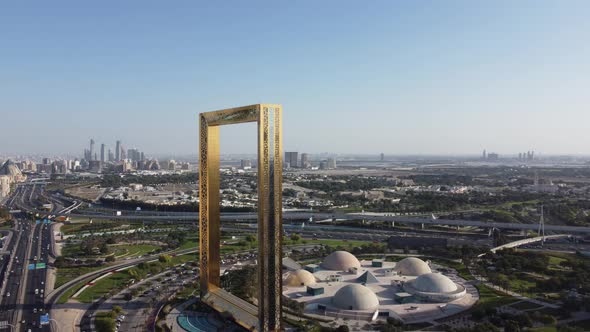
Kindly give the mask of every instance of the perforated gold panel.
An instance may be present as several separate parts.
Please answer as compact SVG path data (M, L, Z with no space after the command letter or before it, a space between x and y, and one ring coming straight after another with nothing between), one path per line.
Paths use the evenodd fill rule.
M281 275L282 203L282 106L274 104L258 104L248 106L203 113L199 115L200 121L199 218L200 232L200 271L201 299L217 310L231 312L238 323L249 329L257 331L281 331L281 296L282 292ZM219 166L219 126L247 122L258 122L258 222L259 256L258 261L259 283L258 314L257 321L252 316L252 306L220 289L220 223L219 200L220 179Z

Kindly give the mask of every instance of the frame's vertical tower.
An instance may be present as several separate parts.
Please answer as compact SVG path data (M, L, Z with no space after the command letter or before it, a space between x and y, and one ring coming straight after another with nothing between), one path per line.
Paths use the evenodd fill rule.
M208 303L217 310L231 312L238 323L248 328L260 331L281 331L281 298L282 294L281 275L282 253L282 111L281 105L259 104L254 105L200 114L200 136L199 203L200 245L200 279L202 300ZM250 317L256 314L253 306L220 289L219 265L220 259L220 234L219 193L220 186L219 163L219 126L246 122L258 122L258 191L259 289L257 319Z

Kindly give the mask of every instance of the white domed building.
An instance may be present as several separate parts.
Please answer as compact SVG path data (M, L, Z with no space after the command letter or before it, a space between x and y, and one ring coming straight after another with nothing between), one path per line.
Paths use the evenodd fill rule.
M396 263L382 259L360 260L347 251L335 251L323 259L319 265L315 263L309 264L302 269L298 267L286 273L283 281L284 287L283 295L297 302L304 304L304 311L308 313L339 318L345 317L353 321L371 321L393 317L406 323L422 322L449 316L470 308L478 299L477 290L471 285L462 286L463 281L458 275L452 280L440 273L434 273L428 263L418 258L408 257Z
M355 256L348 252L344 251L335 251L326 257L322 262L321 267L327 270L340 271L349 271L355 268L360 269L361 265L359 261Z
M440 273L428 273L422 275L411 281L404 284L404 290L422 300L429 302L450 302L458 299L462 297L466 294L466 290L464 286L454 283L451 279Z
M359 284L349 284L339 289L332 298L332 304L340 309L349 310L376 310L379 306L379 300L373 291L367 287Z
M430 267L427 263L420 259L415 257L409 257L403 259L395 264L394 270L398 272L398 274L406 276L419 276L425 274L433 272Z
M287 286L294 287L311 286L316 284L316 279L313 274L303 269L300 269L289 273L286 277L284 281L284 285Z

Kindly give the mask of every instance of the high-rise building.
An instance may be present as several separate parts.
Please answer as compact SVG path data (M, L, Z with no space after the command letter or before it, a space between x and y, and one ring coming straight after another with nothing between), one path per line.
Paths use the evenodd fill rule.
M120 161L121 159L121 141L117 140L116 142L115 155L115 161Z
M338 168L336 166L336 159L334 158L328 158L327 165L328 168L330 169L334 169Z
M174 160L170 160L168 163L168 170L173 171L176 169L176 161Z
M320 170L324 170L328 169L328 162L326 160L322 160L320 163L319 168Z
M381 153L380 156L380 160L383 161L384 161L384 153Z
M89 160L93 160L94 154L94 147L95 143L94 139L90 139L90 143L89 156Z
M483 161L484 160L486 160L488 156L487 157L487 152L484 148L482 156Z
M304 168L310 168L311 166L311 164L309 160L309 156L308 153L302 153L301 156L301 167Z
M252 165L251 167L251 160L247 159L242 159L241 162L241 169L251 169Z
M285 152L285 165L287 168L292 167L290 168L294 168L298 167L298 152Z
M105 161L105 148L106 148L105 144L101 144L101 150L100 157L100 161L104 163Z

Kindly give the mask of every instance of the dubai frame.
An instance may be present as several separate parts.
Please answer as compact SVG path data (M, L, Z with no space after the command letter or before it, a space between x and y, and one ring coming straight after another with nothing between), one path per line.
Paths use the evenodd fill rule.
M282 287L281 283L282 253L281 243L282 235L282 106L275 104L257 104L253 105L202 113L198 116L200 120L199 209L200 245L200 288L201 300L220 312L228 312L232 314L236 322L248 329L255 331L281 331L281 305ZM257 121L258 141L258 163L257 167L258 189L258 308L251 304L223 290L220 286L220 225L219 192L220 188L219 151L219 126Z

